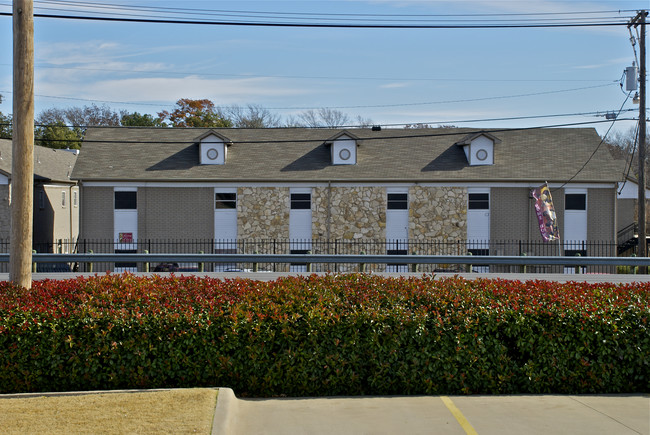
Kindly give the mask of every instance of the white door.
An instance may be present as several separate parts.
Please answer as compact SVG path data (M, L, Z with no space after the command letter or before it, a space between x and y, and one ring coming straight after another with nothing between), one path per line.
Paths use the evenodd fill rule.
M565 189L564 233L560 235L564 241L564 255L569 256L575 256L578 254L582 256L587 255L584 247L587 237L587 191L584 189ZM565 267L565 273L573 274L576 270L575 267Z
M409 221L408 198L408 193L404 192L393 192L389 191L387 195L386 228L386 241L387 245L386 250L387 255L408 255L408 227ZM387 265L386 272L408 272L408 265Z
M114 249L115 253L137 253L138 224L137 199L137 189L133 188L125 188L123 189L115 189L114 194ZM137 263L115 262L114 272L118 273L129 272L137 272Z
M311 194L311 188L304 189L291 189L289 230L290 246L290 252L294 254L305 254L311 251L312 227ZM307 268L306 264L290 264L290 272L306 272Z
M236 190L232 189L227 191L220 190L215 192L214 240L215 246L215 253L220 254L233 254L237 253L237 197ZM214 267L214 271L232 271L237 270L237 265L234 263L216 263Z
M467 250L473 255L489 255L490 229L490 201L489 190L480 190L468 189L467 228ZM485 273L489 272L489 266L473 266L473 272Z

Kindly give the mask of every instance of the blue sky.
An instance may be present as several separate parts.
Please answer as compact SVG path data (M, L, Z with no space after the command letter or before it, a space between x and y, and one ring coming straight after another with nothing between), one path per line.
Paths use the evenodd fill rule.
M480 128L503 127L526 127L604 120L604 116L584 115L492 121L488 119L618 111L627 97L618 84L625 67L632 65L634 54L626 27L467 29L375 29L297 28L128 23L35 18L36 114L47 108L106 104L112 108L151 114L171 108L179 98L208 98L218 105L258 104L285 118L311 108L329 107L385 125L410 123L449 124ZM519 23L539 18L576 20L592 17L630 19L637 9L648 8L648 1L459 1L194 1L110 0L96 4L196 9L216 20L224 19L215 11L240 11L229 15L249 15L238 19L249 20L252 13L324 14L317 21L335 18L353 23L366 23L382 14L392 20L438 19L447 24L506 19ZM12 112L12 17L0 16L0 92L4 97L0 112ZM73 2L35 1L35 12L70 14L73 9L92 16L107 15L107 9L79 9ZM0 12L11 12L11 1L0 0ZM615 128L625 130L633 125L633 121L619 121ZM639 110L630 97L623 109ZM191 18L180 9L168 17ZM610 124L593 124L602 135ZM512 14L562 13L566 15L516 15ZM636 112L625 112L624 117L638 116ZM288 18L271 18L266 21L283 21ZM479 17L473 14L499 14ZM305 22L305 15L294 15Z

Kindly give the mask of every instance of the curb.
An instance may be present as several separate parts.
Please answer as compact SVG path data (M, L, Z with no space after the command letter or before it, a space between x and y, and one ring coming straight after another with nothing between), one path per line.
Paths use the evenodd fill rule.
M212 435L223 435L230 434L235 424L236 416L238 409L238 400L231 388L218 388L218 393L217 402L212 425Z

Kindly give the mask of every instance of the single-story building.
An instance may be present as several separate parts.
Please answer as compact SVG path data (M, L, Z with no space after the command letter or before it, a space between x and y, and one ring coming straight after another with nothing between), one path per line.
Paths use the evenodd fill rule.
M558 255L616 255L617 232L633 214L617 207L617 187L624 179L625 162L613 158L593 128L475 130L466 128L380 129L316 129L300 128L248 129L116 128L89 128L71 177L81 185L81 240L109 240L108 250L166 252L152 241L176 242L171 250L179 250L179 241L210 240L203 252L289 253L295 252L427 254ZM560 228L561 244L542 243L530 190L546 182L551 190Z
M69 252L79 234L79 189L76 182L70 178L77 159L77 151L54 149L38 146L34 146L34 184L33 233L34 249L40 252ZM0 139L0 239L5 245L5 252L8 252L10 234L11 212L12 158L12 140Z

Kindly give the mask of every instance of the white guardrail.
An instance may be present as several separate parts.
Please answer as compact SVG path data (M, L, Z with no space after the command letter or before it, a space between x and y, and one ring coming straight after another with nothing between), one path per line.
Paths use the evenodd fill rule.
M391 264L395 265L422 264L504 265L552 265L575 266L601 265L618 266L650 266L650 257L603 257L569 256L472 256L436 255L334 255L312 254L195 254L100 253L66 254L34 253L31 260L35 263L66 263L75 262L84 263L123 262L162 263L166 262L185 263L298 263L306 264L325 263ZM0 254L0 263L9 262L10 254Z

